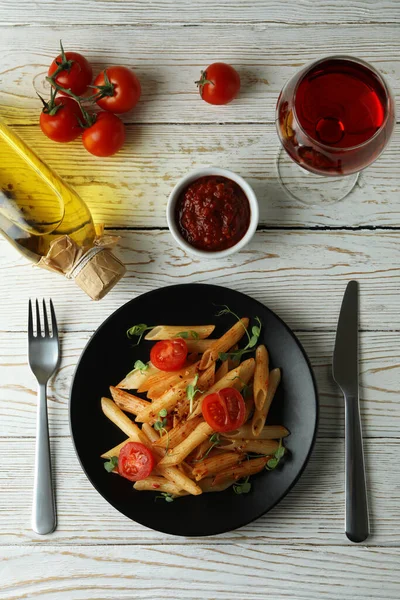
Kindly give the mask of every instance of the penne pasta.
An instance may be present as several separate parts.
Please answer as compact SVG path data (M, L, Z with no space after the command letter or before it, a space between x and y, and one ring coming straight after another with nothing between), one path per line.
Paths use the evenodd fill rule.
M159 438L154 442L154 445L163 448L167 448L171 449L174 448L190 435L190 434L202 421L202 417L200 416L195 419L188 421L181 422L177 427L175 427L166 434ZM144 430L145 425L144 423L143 428Z
M187 379L182 381L167 391L161 396L155 400L147 407L137 414L136 418L136 422L147 422L152 424L157 421L159 412L164 409L168 411L168 412L173 409L179 400L183 399L186 395L186 388L192 379Z
M160 371L156 374L148 379L143 385L138 388L138 393L146 392L153 388L160 383L165 385L160 389L166 391L167 389L180 381L184 378L195 375L198 370L199 362L197 362L186 366L179 371L171 372L166 372Z
M244 455L237 452L223 452L206 458L193 467L192 472L195 480L198 481L208 476L214 475L228 468L238 464L244 459Z
M165 457L159 462L160 466L171 466L176 465L183 461L194 449L210 436L213 432L212 428L205 422L201 422L189 435L189 436L174 448L168 451Z
M254 400L253 395L249 396L245 399L245 421L246 423L252 413L254 408Z
M143 423L142 428L142 430L146 435L149 440L152 444L159 440L159 434L154 430L152 426L151 426L147 423Z
M215 374L215 383L216 383L220 380L228 373L229 369L228 364L228 360L224 360L226 361L223 361L218 369Z
M229 372L209 389L207 393L203 394L197 398L197 404L195 409L192 414L187 418L191 419L201 414L202 402L205 396L211 393L213 393L227 387L232 387L240 391L246 385L253 375L254 371L255 363L254 359L251 358L246 360L233 370Z
M129 390L138 389L149 378L155 374L160 372L151 362L147 362L148 368L143 371L136 369L133 370L115 387L123 389L131 389Z
M224 450L236 450L244 452L252 452L252 453L269 455L274 453L277 449L279 445L278 441L274 440L266 440L252 439L248 440L244 439L224 439L219 442L219 447Z
M107 451L101 455L101 458L108 459L115 456L115 457L119 457L119 454L122 448L129 442L135 442L139 440L132 438L128 438L116 446Z
M183 494L181 488L171 481L163 477L151 475L145 479L136 482L133 486L135 490L142 491L154 491L163 492L179 496Z
M197 386L200 390L205 391L209 389L214 384L215 378L215 363L212 363L208 368L200 373L197 383Z
M216 340L212 338L206 339L185 339L186 344L188 349L188 353L203 354Z
M239 359L236 357L229 357L228 360L228 369L231 370L238 366L239 362L240 364L240 359ZM237 351L239 347L238 344L236 344L231 348L230 348L229 352L233 352Z
M252 431L252 427L251 423L249 423L244 425L240 428L236 430L226 433L224 433L224 437L233 439L238 438L263 440L264 439L278 439L286 437L289 435L289 431L285 427L281 426L270 425L263 428L258 436L254 436Z
M200 370L203 370L207 368L218 359L220 353L226 352L240 340L245 333L249 323L249 318L243 318L234 325L220 338L215 341L204 353L200 362Z
M273 399L281 378L281 373L280 369L273 369L269 375L268 392L267 397L263 406L261 410L255 410L252 420L252 432L254 437L258 437L265 424L266 418Z
M199 495L202 493L202 489L192 480L184 473L175 466L160 466L156 467L160 474L170 481L172 481L175 485L181 489L186 491L193 495Z
M179 337L183 337L188 339L206 339L214 330L216 325L183 325L177 326L163 325L159 325L150 330L145 337L146 340L158 341L160 340L173 339ZM180 336L181 332L185 335ZM192 334L193 331L195 335Z
M214 485L213 484L213 477L209 477L199 481L199 485L204 493L215 492L220 492L225 490L229 488L236 481L232 479L227 478L224 482Z
M149 443L147 437L136 424L131 421L113 401L104 397L101 400L101 406L104 414L108 418L124 432L133 441L143 443L149 447Z
M262 470L265 466L269 458L267 457L263 457L261 458L257 458L244 461L238 465L235 465L224 470L219 473L214 477L213 481L213 485L218 485L228 480L232 480L236 481L244 477L250 476L255 474Z
M136 415L142 410L151 404L150 403L121 389L115 388L117 387L110 386L110 390L112 397L114 401L117 406L126 412Z
M268 381L269 371L269 356L265 345L261 345L256 348L255 361L254 381L253 385L255 406L258 411L261 411L267 398Z

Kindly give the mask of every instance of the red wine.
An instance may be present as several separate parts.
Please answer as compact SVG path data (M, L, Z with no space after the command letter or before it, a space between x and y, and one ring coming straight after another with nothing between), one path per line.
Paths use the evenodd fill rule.
M385 85L377 73L365 64L355 59L338 57L322 60L295 76L285 87L278 102L278 113L279 131L283 145L292 158L310 171L326 175L347 174L359 171L375 160L385 146L394 127L394 107Z

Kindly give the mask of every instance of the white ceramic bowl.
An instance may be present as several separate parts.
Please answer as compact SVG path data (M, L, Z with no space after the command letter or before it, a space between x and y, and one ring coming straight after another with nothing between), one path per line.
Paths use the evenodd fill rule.
M223 258L232 254L238 251L248 244L255 232L259 221L259 208L257 198L251 186L240 176L235 173L225 169L214 167L205 167L196 169L180 179L173 189L169 197L167 205L167 221L169 229L176 242L187 252L198 257L209 259L214 259ZM244 236L233 246L227 249L220 251L207 251L195 248L186 241L181 235L175 219L175 210L177 201L182 191L190 184L199 178L206 176L221 176L232 180L238 184L245 194L249 202L250 210L250 221L248 229Z

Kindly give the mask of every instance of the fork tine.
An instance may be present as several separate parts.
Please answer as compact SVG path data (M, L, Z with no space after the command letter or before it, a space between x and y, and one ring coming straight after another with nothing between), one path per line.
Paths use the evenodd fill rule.
M43 298L43 307L44 325L44 331L45 337L49 337L49 328L47 312L46 307L45 301Z
M37 336L40 337L42 336L41 323L40 319L39 304L37 298L36 301L36 324Z
M29 299L28 312L28 339L31 339L33 336L33 323L32 304L31 299Z
M58 339L58 330L56 317L52 300L50 298L50 305L51 317L52 327L53 337Z

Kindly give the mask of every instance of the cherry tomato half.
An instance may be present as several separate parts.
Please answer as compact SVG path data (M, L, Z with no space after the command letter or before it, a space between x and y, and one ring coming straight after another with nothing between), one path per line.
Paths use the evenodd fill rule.
M185 363L188 352L187 344L184 339L178 338L176 339L159 341L152 347L150 355L150 360L155 367L163 371L173 371L181 369Z
M204 398L202 405L202 411L204 418L213 430L219 432L229 432L242 426L245 420L245 404L242 396L235 388L224 388L218 392L210 394Z
M106 157L115 154L122 146L125 140L125 127L121 120L112 113L104 112L100 112L97 116L96 120L92 126L84 130L82 138L83 144L87 151L96 156L101 157Z
M54 99L54 106L62 106L52 115L50 112L42 111L40 117L40 126L44 134L53 141L60 142L69 142L77 138L82 132L82 128L79 123L82 118L81 110L77 102L71 98L65 96Z
M138 103L141 93L141 87L140 82L136 75L129 69L123 66L114 66L108 68L97 76L94 82L94 86L104 87L104 91L108 94L97 100L97 104L103 109L117 114L126 112L132 109ZM110 83L110 87L106 82L105 72Z
M138 481L147 478L152 471L155 465L155 460L151 452L144 444L135 442L129 442L121 449L118 460L118 471L120 475L132 481Z
M92 80L92 67L82 54L74 52L65 52L64 56L67 61L66 68L59 72L55 78L56 83L65 89L69 89L75 94L79 96L83 95L86 91ZM63 58L61 54L56 57L51 64L48 71L48 76L51 76L58 68L60 64L63 64Z
M201 98L207 102L214 105L221 105L229 103L238 95L240 88L240 77L237 71L229 65L224 63L212 63L206 70L202 72L200 80L196 82L199 88Z

